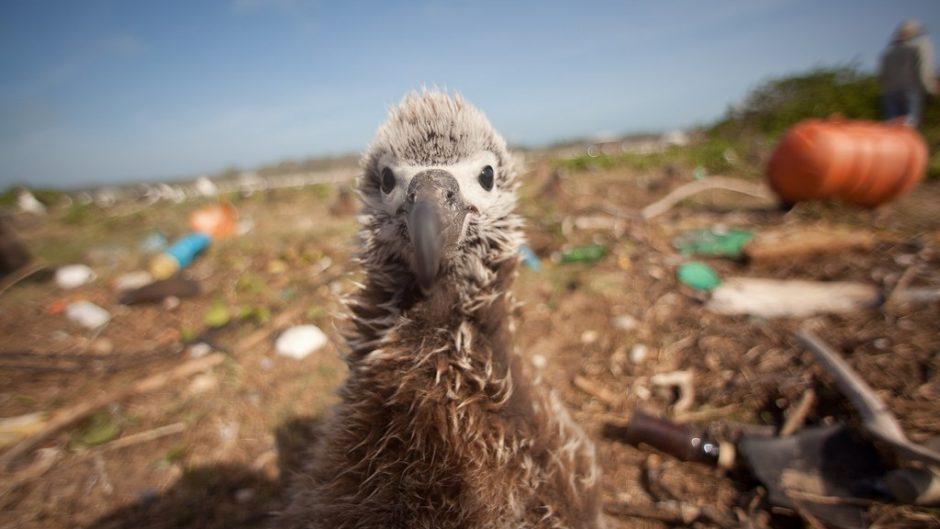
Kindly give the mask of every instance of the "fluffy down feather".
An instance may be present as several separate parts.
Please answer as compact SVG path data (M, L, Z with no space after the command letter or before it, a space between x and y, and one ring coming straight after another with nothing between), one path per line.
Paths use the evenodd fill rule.
M517 249L522 240L520 219L512 212L516 179L504 141L480 112L459 97L433 91L409 94L389 115L363 159L359 190L363 201L360 260L367 276L359 292L349 302L349 376L340 390L341 402L333 409L310 456L309 469L295 480L290 504L280 519L280 527L338 529L431 529L600 528L597 494L598 475L593 446L556 397L537 381L512 345L517 307L509 291L517 263ZM420 292L408 267L409 238L398 215L384 206L379 183L383 164L451 167L482 153L490 153L497 161L495 198L473 215L458 253L432 291Z

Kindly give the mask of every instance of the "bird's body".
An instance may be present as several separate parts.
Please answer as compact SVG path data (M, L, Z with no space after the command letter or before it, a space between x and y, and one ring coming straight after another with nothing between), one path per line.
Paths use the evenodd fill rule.
M359 190L364 202L362 262L366 272L365 284L350 304L353 326L348 336L350 373L340 392L341 401L327 419L307 472L296 479L290 504L281 518L282 527L345 529L433 529L598 528L597 474L593 445L554 396L533 379L513 344L515 304L508 289L515 275L521 223L513 212L516 184L505 145L480 112L461 100L435 91L410 95L389 117L366 156Z

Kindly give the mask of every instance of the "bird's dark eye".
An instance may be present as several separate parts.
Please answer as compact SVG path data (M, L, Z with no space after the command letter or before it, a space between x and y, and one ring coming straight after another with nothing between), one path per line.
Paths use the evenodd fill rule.
M396 184L396 180L394 174L390 168L386 167L382 171L381 189L385 194L389 194L394 188Z
M488 191L492 189L494 184L494 170L490 165L486 165L481 171L478 178L480 184L484 189Z

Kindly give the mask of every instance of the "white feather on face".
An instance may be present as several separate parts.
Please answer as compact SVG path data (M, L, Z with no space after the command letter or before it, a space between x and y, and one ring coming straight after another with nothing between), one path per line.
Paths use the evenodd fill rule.
M520 223L513 213L515 205L515 174L505 142L482 113L460 97L437 91L409 93L398 106L390 110L388 120L381 126L362 160L363 174L359 181L359 192L363 202L363 235L374 243L381 243L383 248L372 247L380 255L398 255L409 261L408 244L402 207L412 177L428 169L438 169L450 173L457 180L462 198L469 210L462 231L462 236L470 235L495 242L502 247L507 241L522 240L516 231ZM480 172L487 166L493 167L494 185L489 191L480 184ZM386 193L382 188L383 170L390 169L395 179L395 187Z

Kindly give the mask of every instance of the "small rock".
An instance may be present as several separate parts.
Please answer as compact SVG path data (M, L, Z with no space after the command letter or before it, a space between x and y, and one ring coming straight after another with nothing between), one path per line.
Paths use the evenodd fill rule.
M64 266L57 269L55 276L56 283L60 288L67 289L73 289L83 285L95 279L96 275L91 268L83 264L73 264Z
M636 385L633 390L637 397L641 400L645 401L649 400L652 396L651 391L647 387L640 385Z
M634 364L639 364L643 362L647 357L649 352L648 347L644 344L635 344L631 349L629 355L630 362Z
M295 326L288 329L279 336L275 343L275 347L277 354L300 360L324 346L328 342L328 338L317 326L309 324L305 325Z
M887 349L890 345L890 341L886 338L879 338L874 340L873 344L876 349L883 350Z
M114 288L119 291L131 290L143 287L153 282L153 276L147 271L140 270L123 274L114 280Z
M106 310L88 301L79 301L71 303L66 307L65 312L68 319L90 329L96 329L108 323L110 319L110 313Z
M638 321L633 317L629 315L623 315L615 317L612 323L615 328L625 331L630 331L635 329L638 325Z
M267 357L263 357L259 362L259 366L260 366L262 370L266 371L270 370L273 365L273 363L271 359Z

